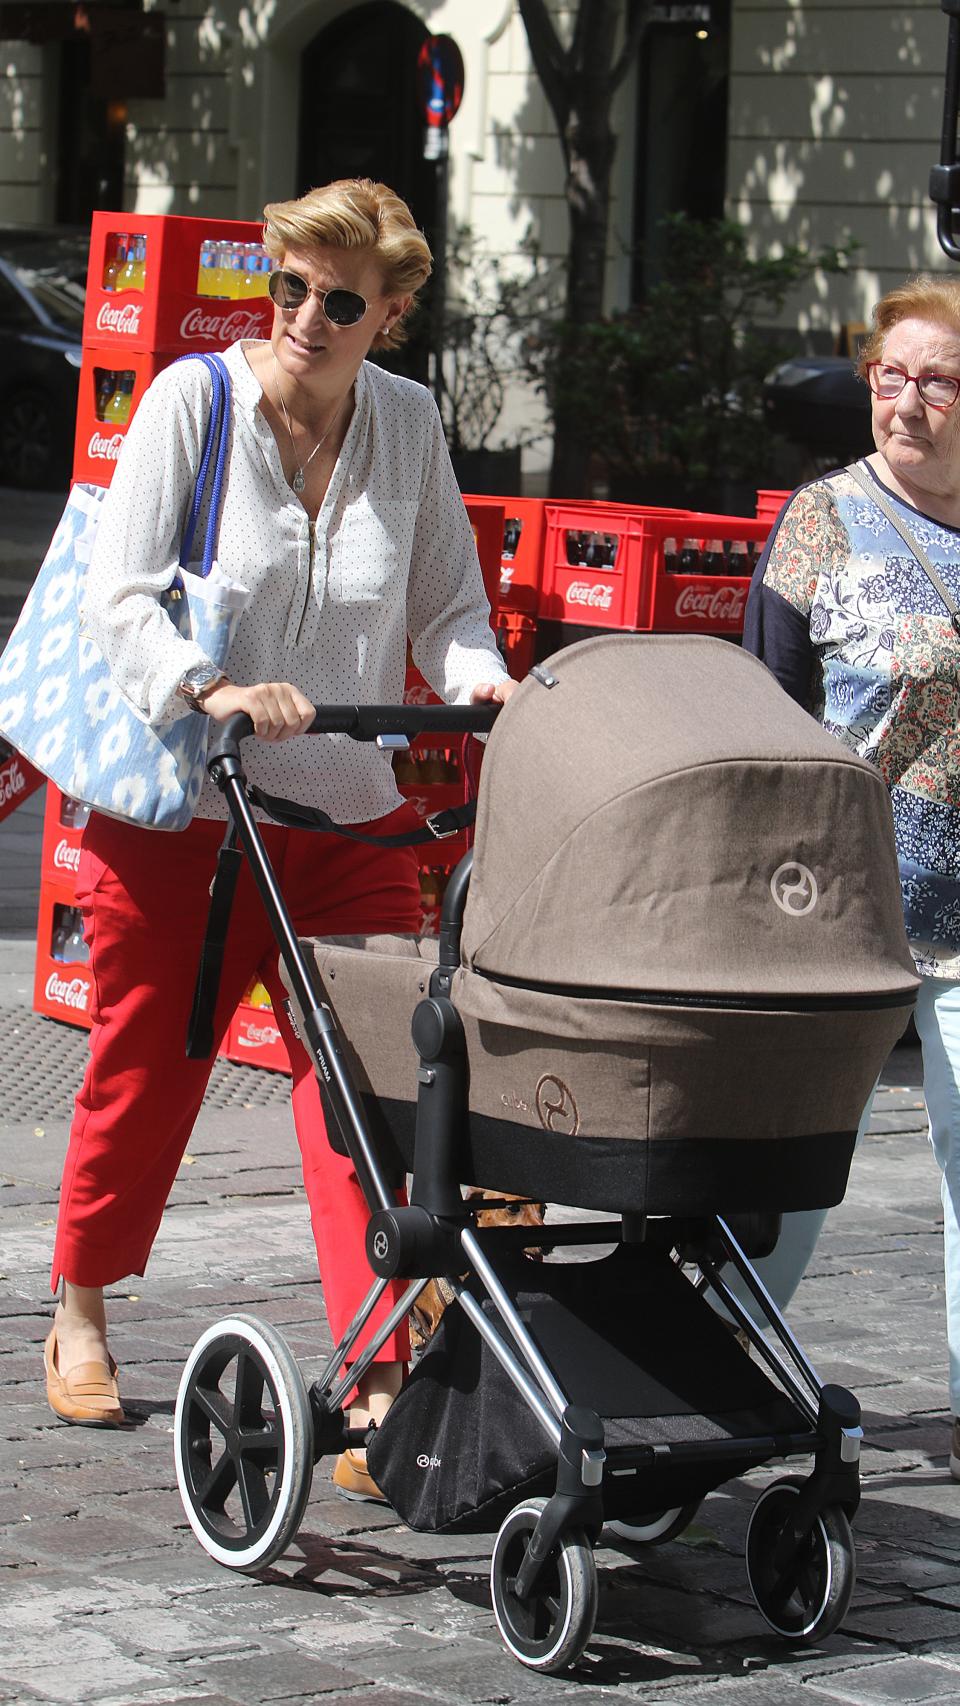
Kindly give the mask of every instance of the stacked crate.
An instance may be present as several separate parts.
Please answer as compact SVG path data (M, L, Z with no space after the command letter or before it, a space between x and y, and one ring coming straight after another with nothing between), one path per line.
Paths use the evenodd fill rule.
M201 270L203 247L211 243L237 254L259 244L263 226L254 222L212 221L187 217L97 212L92 220L73 469L73 480L103 486L110 484L119 451L146 387L157 372L185 353L220 351L239 338L268 336L274 316L263 275L256 294L214 297ZM89 1025L90 976L79 931L75 879L85 812L48 785L42 848L34 1005L37 1011L79 1025ZM114 265L121 238L130 249L129 266Z

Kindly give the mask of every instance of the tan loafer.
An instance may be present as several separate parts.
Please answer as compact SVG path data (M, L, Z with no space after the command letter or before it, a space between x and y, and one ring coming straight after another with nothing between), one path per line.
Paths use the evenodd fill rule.
M387 1505L386 1499L367 1470L364 1457L349 1448L337 1458L332 1475L333 1484L339 1496L349 1500Z
M63 1377L57 1367L58 1342L55 1325L47 1337L44 1348L47 1399L51 1408L60 1419L73 1424L98 1427L120 1427L126 1420L120 1401L117 1380L117 1366L111 1356L109 1366L101 1362L89 1362L78 1365Z

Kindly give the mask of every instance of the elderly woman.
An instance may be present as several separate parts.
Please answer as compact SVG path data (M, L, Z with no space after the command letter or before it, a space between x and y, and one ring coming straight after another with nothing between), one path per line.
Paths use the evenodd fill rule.
M327 736L298 741L320 703L394 703L402 700L408 637L417 666L446 701L505 700L511 688L496 650L471 528L454 478L435 404L426 390L365 360L370 350L394 348L432 261L406 205L382 184L340 181L265 210L265 246L278 264L269 281L276 312L270 340L236 344L226 354L234 402L217 554L251 594L232 645L228 678L175 631L158 602L196 479L210 402L208 373L200 362L172 365L153 381L133 421L105 504L87 582L85 617L121 688L152 722L200 712L218 720L246 711L259 737L246 756L249 779L274 794L323 807L335 821L387 833L408 827L389 761L375 746ZM172 837L93 815L84 836L77 891L86 916L95 994L90 1061L77 1102L63 1180L52 1277L63 1290L45 1352L48 1402L65 1421L115 1426L124 1420L114 1365L107 1349L103 1287L129 1273L142 1273L206 1086L210 1064L184 1058L184 1031L226 805L209 779L189 830ZM243 873L231 924L216 1019L219 1035L254 974L270 991L293 1066L293 1106L326 1306L337 1339L372 1282L364 1257L365 1203L350 1167L327 1143L315 1073L286 1021L275 947L248 872ZM265 840L299 933L417 930L421 913L413 850L383 849L266 825ZM379 1420L399 1386L407 1345L405 1332L388 1340L354 1400L351 1423ZM334 1478L347 1497L379 1496L358 1453L338 1459Z
M917 277L884 296L857 367L870 386L875 450L863 463L817 480L795 492L779 518L753 579L743 643L768 664L786 690L842 742L878 766L889 788L899 857L906 930L922 980L915 1017L923 1052L924 1090L933 1150L942 1174L950 1402L953 1416L949 1470L960 1480L960 845L960 620L952 621L960 587L960 284L950 278ZM780 1245L767 1266L767 1281L782 1307L799 1281L823 1216L787 1216Z

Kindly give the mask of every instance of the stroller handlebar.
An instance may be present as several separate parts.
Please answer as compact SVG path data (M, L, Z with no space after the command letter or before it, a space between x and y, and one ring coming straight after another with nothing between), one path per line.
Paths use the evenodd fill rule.
M365 705L318 707L313 723L307 733L344 734L357 741L373 741L390 735L411 738L423 733L488 733L502 707L498 704L448 706L437 705ZM236 712L211 729L207 760L207 767L229 756L239 761L239 743L254 733L252 720L246 712Z

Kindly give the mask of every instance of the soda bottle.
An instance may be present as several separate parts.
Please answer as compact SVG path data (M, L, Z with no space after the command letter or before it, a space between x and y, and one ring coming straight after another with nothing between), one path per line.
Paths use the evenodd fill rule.
M272 1009L272 1002L269 993L261 980L255 979L245 998L246 1004L258 1009Z
M105 413L107 406L117 387L119 377L115 370L95 369L96 392L95 411L96 419L102 422L106 417Z
M62 955L64 963L89 963L89 948L84 938L82 919L82 915L79 909L72 909L68 914L68 932Z
M230 266L230 274L228 295L233 299L241 299L245 293L245 245L238 243L229 245L231 249Z
M134 273L136 281L134 288L141 292L145 290L146 278L146 265L147 239L144 234L134 235L133 243L134 247Z
M615 566L619 540L618 535L603 535L603 545L601 559L601 566L611 568Z
M53 960L62 963L65 958L65 951L70 931L70 909L63 907L56 907L54 911L54 926L51 939L50 955Z
M206 297L218 295L216 287L217 280L216 275L218 263L218 244L212 239L203 239L200 248L197 282L197 294Z
M232 244L221 242L217 248L217 263L213 271L212 283L215 287L212 292L216 297L223 299L228 297L231 273L232 251Z
M62 827L72 830L79 830L84 828L89 819L90 811L89 805L78 801L69 796L61 795L59 821Z
M135 239L126 235L123 239L123 253L117 276L116 285L117 291L135 290L139 289Z
M748 577L751 571L747 547L743 540L732 540L730 544L728 556L728 571L732 576L743 577Z
M126 235L117 233L108 235L105 253L105 262L102 279L102 288L106 291L116 291L118 276L126 256Z
M711 575L721 575L725 572L726 564L723 544L720 539L712 539L707 542L706 550L703 557L702 572Z
M566 533L566 557L568 565L577 566L583 563L584 537L583 533L569 529Z
M502 548L502 556L509 558L515 557L519 542L522 529L522 522L516 518L506 518L504 524L504 528Z
M664 537L663 546L663 556L664 572L669 573L676 573L678 568L677 543L675 536Z
M683 540L679 558L679 573L692 574L699 572L701 555L698 541L694 538L688 537Z
M118 383L104 410L104 421L114 425L126 426L130 416L135 380L135 373L129 369L118 374Z
M251 242L242 246L242 270L240 294L244 297L249 298L258 295L260 290L260 253L258 245Z

